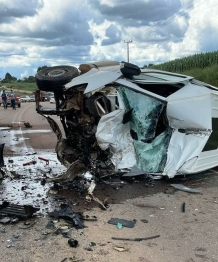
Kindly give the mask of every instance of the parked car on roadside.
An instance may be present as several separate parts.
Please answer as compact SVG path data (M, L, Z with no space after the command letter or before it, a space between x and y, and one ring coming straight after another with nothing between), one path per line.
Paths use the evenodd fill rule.
M20 96L20 101L23 102L31 102L31 97L27 95L22 95L24 96Z
M104 61L80 65L79 69L68 66L51 67L40 71L36 74L36 80L39 90L54 92L56 104L56 109L43 108L37 104L37 112L46 118L57 136L57 143L56 150L59 161L68 168L67 174L70 178L88 171L92 174L101 176L121 172L127 172L133 169L140 173L165 176L172 178L177 175L184 175L196 173L218 166L218 88L199 81L190 76L152 69L141 69L137 66L129 63L109 61ZM59 115L66 134L62 134L58 125L49 115Z
M31 95L30 98L30 102L35 102L35 95Z
M50 98L53 97L54 97L54 96L53 92L46 92L45 97L45 101L50 101Z
M50 97L50 101L49 99L50 103L55 103L55 98L54 97Z

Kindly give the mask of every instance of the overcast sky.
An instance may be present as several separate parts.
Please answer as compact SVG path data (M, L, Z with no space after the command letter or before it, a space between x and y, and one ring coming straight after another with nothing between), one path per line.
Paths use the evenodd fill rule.
M62 65L72 65L77 66L82 63L106 60L127 61L127 41L132 41L129 45L129 61L140 66L163 62L198 53L218 50L218 0L212 0L96 0L0 0L0 79L8 72L19 79L35 74L38 67L45 65L49 66Z

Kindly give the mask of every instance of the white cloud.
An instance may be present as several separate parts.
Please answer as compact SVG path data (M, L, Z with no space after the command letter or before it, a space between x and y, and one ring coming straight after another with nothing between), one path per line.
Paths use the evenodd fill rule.
M196 53L217 50L218 26L217 22L218 4L215 0L137 0L128 2L123 0L86 0L82 1L76 0L54 1L44 0L20 0L18 6L16 0L0 0L0 79L7 71L19 78L27 74L33 74L39 66L64 64L77 65L81 63L107 59L116 60L127 60L127 46L123 41L131 38L130 51L130 61L141 66L145 64L162 62Z

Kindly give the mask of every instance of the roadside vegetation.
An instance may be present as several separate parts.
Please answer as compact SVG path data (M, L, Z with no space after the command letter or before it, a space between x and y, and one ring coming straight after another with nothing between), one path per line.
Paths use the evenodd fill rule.
M202 81L215 86L218 87L218 51L214 51L216 52L209 52L205 53L197 54L179 59L177 59L167 62L156 65L152 64L146 65L142 68L150 68L179 73L187 75L192 76L198 80Z
M26 77L23 79L22 80L18 79L10 74L11 73L6 73L5 78L0 81L0 85L3 86L4 86L5 89L9 90L13 89L18 95L32 94L37 88L36 82L35 81L35 77L33 76ZM47 66L42 66L37 69L37 72L45 68L47 68Z

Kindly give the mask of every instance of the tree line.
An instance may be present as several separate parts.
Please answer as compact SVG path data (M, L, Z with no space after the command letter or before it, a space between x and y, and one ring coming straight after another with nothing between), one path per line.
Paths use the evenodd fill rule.
M5 75L5 76L1 81L1 83L5 83L18 82L35 83L35 78L34 76L24 77L22 80L18 79L10 74L10 73L7 72ZM45 65L41 67L38 67L37 72L38 72L43 69L49 67Z

